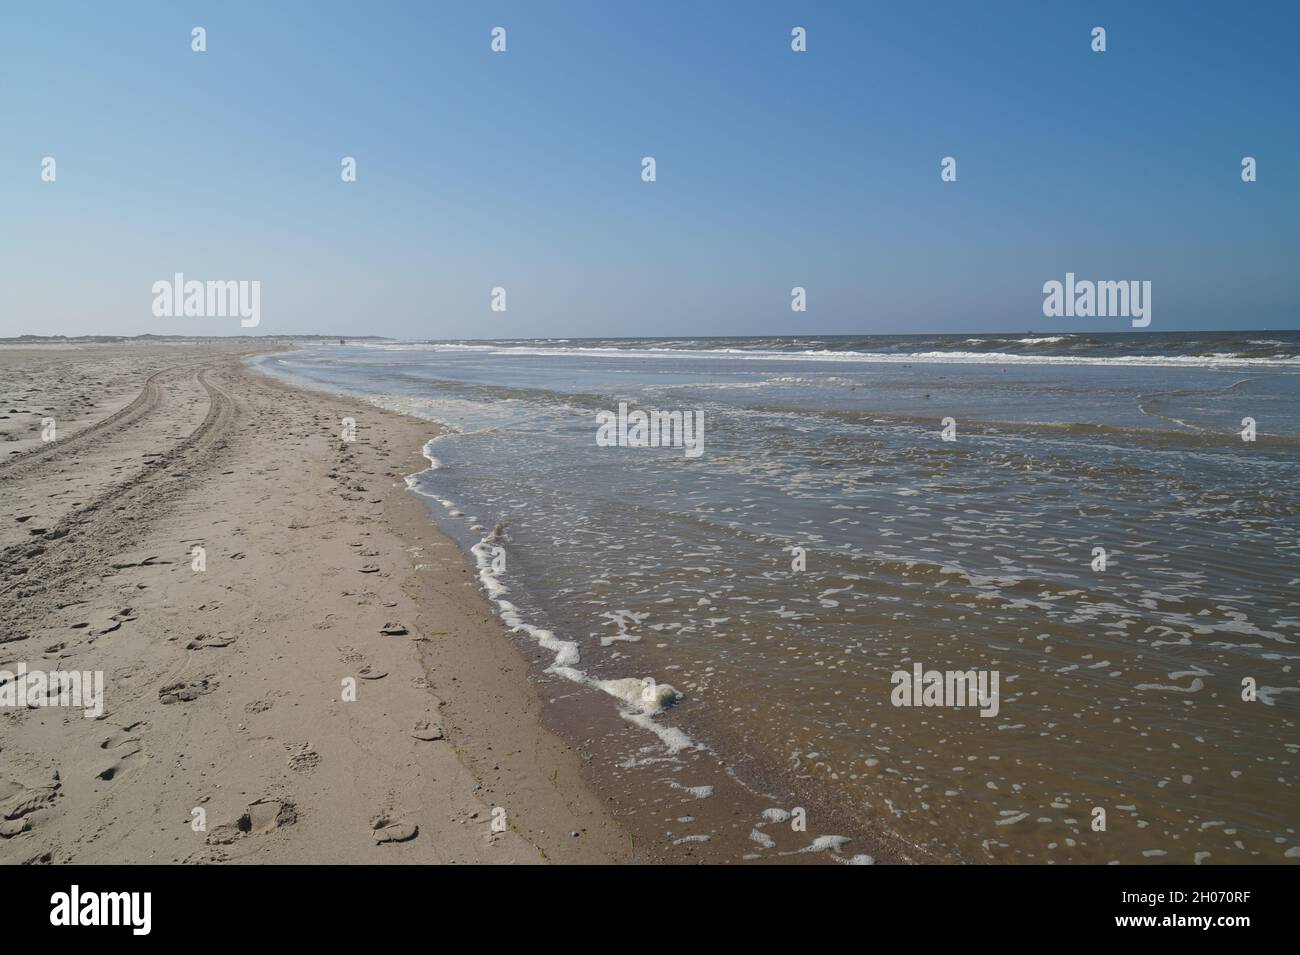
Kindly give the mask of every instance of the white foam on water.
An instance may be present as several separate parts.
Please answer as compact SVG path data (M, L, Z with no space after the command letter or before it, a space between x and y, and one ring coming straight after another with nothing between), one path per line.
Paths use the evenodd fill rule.
M1257 698L1263 703L1268 706L1272 706L1276 705L1275 700L1277 694L1289 692L1300 692L1300 687L1275 687L1261 685L1257 687Z
M616 358L656 358L680 361L684 357L709 360L872 363L885 364L1045 364L1155 367L1300 366L1300 355L1264 357L1242 357L1228 352L1206 355L1094 356L1074 356L952 351L899 353L816 349L793 351L725 348L721 349L690 349L648 346L624 348L604 346L578 346L563 348L532 345L487 345L395 343L363 346L396 351L413 350L475 352L500 356L571 357L575 355ZM1055 343L1066 336L1050 338L1013 339L1016 343L1033 344ZM971 338L971 344L984 341Z
M455 507L454 503L439 497L421 486L421 476L443 468L441 461L432 454L432 446L439 438L434 438L427 442L422 449L422 454L429 462L429 466L425 470L408 475L404 478L407 489L421 496L435 501L450 510Z
M850 841L847 837L836 835L823 835L815 838L811 844L800 849L781 854L788 855L827 852L839 854Z
M690 843L701 843L708 842L712 837L706 834L696 834L682 837L673 840L673 845L680 845Z
M619 700L619 714L622 718L655 735L671 755L689 748L702 748L680 729L656 722L655 718L682 698L682 694L670 685L658 683L648 678L597 679L578 667L581 660L578 642L558 639L552 631L538 627L527 621L516 606L504 598L510 589L492 572L493 548L502 546L486 536L470 549L476 560L480 583L501 619L512 631L525 633L544 649L553 654L553 663L544 671L579 684L597 689Z
M691 787L686 786L674 780L667 780L669 786L674 789L685 791L697 799L710 798L713 794L715 788L711 785L703 785Z
M493 548L502 546L489 535L470 548L475 559L480 583L501 620L511 631L525 633L541 647L553 654L553 662L545 671L579 684L597 689L617 699L620 703L619 714L622 718L655 735L671 755L689 748L704 749L680 729L658 723L654 718L681 699L683 695L671 685L657 683L650 678L595 679L578 667L581 657L577 642L557 638L553 632L528 622L516 606L504 598L510 589L492 572ZM443 467L431 450L438 437L425 444L422 453L431 465L426 470L406 477L407 488L440 503L451 515L458 513L455 503L418 487L419 476Z

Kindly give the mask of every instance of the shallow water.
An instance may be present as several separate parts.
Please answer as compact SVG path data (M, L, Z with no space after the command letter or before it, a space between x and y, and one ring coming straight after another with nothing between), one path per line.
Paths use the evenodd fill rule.
M770 771L814 791L847 816L890 831L912 858L1054 862L1277 862L1297 859L1296 731L1300 440L1300 334L1260 333L1090 336L925 336L867 339L515 342L324 346L257 360L266 371L448 424L454 431L429 443L432 468L410 480L434 505L439 523L477 556L484 584L509 622L553 656L552 675L608 694L611 713L633 720L666 757L694 746L750 755ZM623 401L637 408L704 412L704 451L597 446L597 416ZM969 706L894 706L892 673L923 669L998 672L996 716ZM1257 440L1241 439L1244 417L1256 421ZM952 417L956 440L941 439L942 419ZM1245 678L1258 687L1254 703L1241 699ZM1106 831L1094 831L1096 808L1105 810Z

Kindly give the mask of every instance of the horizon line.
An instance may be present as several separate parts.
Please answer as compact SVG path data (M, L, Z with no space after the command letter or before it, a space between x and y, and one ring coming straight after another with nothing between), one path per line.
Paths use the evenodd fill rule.
M282 340L311 339L429 343L452 342L591 341L643 341L689 339L740 340L830 338L904 338L926 336L953 338L987 335L1031 335L1036 337L1093 336L1138 336L1184 334L1300 334L1300 329L1236 328L1232 329L1193 329L1098 331L1092 332L992 330L965 332L923 331L904 333L818 333L814 332L738 335L716 334L692 334L640 336L549 335L528 337L478 338L402 338L383 335L356 335L332 333L232 334L188 335L148 333L133 335L105 334L77 335L46 335L28 334L0 337L0 344L63 341L131 341L147 339L192 341L233 340Z

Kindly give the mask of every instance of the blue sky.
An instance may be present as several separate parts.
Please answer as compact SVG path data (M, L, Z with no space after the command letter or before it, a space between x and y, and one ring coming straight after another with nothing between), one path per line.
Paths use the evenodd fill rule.
M151 285L182 271L188 279L261 281L261 333L381 334L416 338L1036 330L1129 331L1126 319L1045 319L1041 285L1072 270L1081 278L1151 280L1153 332L1187 328L1300 328L1300 5L1292 3L571 3L49 3L0 7L0 255L4 263L0 334L241 334L237 318L154 318ZM790 287L808 289L808 312L790 311ZM941 157L957 158L958 182L940 182ZM808 53L790 51L790 29L808 29ZM508 52L490 52L490 29L507 28ZM341 157L357 158L358 182L340 181ZM1244 155L1258 159L1258 182L1240 181ZM641 157L656 157L658 181L641 182ZM1090 30L1107 28L1107 53L1090 51ZM492 287L507 288L507 312L489 310ZM191 27L207 29L207 53L190 50ZM40 181L42 157L57 159L57 182Z

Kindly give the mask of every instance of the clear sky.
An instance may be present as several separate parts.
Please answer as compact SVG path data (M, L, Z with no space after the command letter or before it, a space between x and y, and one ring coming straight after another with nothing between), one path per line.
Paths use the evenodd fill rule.
M182 271L188 279L261 281L261 333L381 334L407 338L1064 330L1129 331L1126 319L1043 318L1043 283L1071 271L1081 278L1151 280L1153 332L1187 328L1300 329L1300 3L828 2L422 2L5 2L0 22L0 334L241 334L237 318L155 318L151 285ZM1242 156L1257 158L1258 182L1241 182ZM791 312L790 289L807 288L808 311ZM357 158L357 182L340 180L341 157ZM808 52L791 51L792 26L806 27ZM490 51L492 27L507 29L507 52ZM957 182L940 181L942 157L957 159ZM507 289L507 312L490 311L492 287ZM641 181L642 156L656 158L657 182ZM1092 52L1090 31L1107 28L1107 52ZM206 28L207 52L191 51L192 27ZM45 156L56 158L56 182L40 180Z

